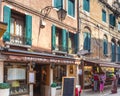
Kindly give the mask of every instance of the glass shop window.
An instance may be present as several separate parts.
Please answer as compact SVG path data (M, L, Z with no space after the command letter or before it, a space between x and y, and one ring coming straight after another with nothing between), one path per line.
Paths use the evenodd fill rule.
M10 84L11 88L10 91L10 95L15 96L17 96L21 94L28 94L28 90L27 77L27 65L26 64L22 64L10 63L5 63L4 68L4 74L5 78L4 76L4 81Z
M60 87L61 89L62 83L62 77L65 76L66 76L66 71L67 73L66 68L67 68L66 65L56 65L54 69L53 67L53 82L56 82L57 83L57 87Z

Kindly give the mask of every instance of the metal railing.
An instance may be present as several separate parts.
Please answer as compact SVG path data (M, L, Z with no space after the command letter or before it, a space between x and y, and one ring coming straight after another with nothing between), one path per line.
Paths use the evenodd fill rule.
M75 54L76 50L75 48L68 47L64 47L61 45L57 45L55 48L56 51L64 51L65 53L65 51L69 54Z
M22 36L17 36L11 35L10 38L10 43L14 44L18 44L21 45L25 44L25 40L26 38Z

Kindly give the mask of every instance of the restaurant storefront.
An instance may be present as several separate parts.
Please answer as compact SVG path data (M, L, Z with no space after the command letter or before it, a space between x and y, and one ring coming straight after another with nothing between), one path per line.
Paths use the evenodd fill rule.
M24 51L10 49L6 50L2 49L1 52L2 55L6 57L0 62L1 64L1 68L4 68L1 70L5 70L1 73L5 74L0 77L0 78L4 78L0 81L2 82L6 82L10 84L11 86L10 92L11 96L22 95L28 96L28 94L33 94L33 96L38 96L39 93L40 95L41 96L50 96L47 94L50 94L50 86L52 82L56 82L57 84L57 90L58 96L61 92L62 86L62 77L65 76L72 76L77 77L77 71L76 73L77 65L81 63L80 62L79 60L72 58L74 57L61 56L50 54L41 53ZM30 79L28 74L31 72L31 71L35 73L34 75L35 75L33 79L36 81L31 83L30 83L29 79Z
M81 86L85 89L87 89L92 88L93 82L93 76L95 71L99 74L101 71L105 73L106 75L106 80L105 85L110 85L112 82L112 78L111 80L112 74L115 74L113 73L117 71L116 70L120 69L120 66L119 65L114 63L108 62L97 60L98 61L94 60L84 60L84 62L83 60L81 65L82 67L83 73L81 77L83 81L83 83L81 83Z

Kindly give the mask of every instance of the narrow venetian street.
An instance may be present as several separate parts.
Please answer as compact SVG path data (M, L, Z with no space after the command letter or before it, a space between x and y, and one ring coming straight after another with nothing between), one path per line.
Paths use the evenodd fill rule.
M81 96L120 96L120 87L118 87L118 89L117 93L113 94L111 92L111 86L106 86L104 92L103 93L97 92L93 92L91 89L87 90L83 90Z

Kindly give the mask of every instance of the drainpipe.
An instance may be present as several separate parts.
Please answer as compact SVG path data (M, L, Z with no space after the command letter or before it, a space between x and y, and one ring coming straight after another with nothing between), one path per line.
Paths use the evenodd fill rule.
M77 0L77 28L78 40L78 50L77 51L81 50L80 49L80 8L79 10L80 6L80 2L81 1Z
M79 52L80 48L80 8L79 10L80 6L80 2L81 1L77 0L77 28L78 40L77 53ZM79 77L80 77L78 73L79 69L79 65L80 66L78 63L77 68L77 84L80 85L79 82Z

